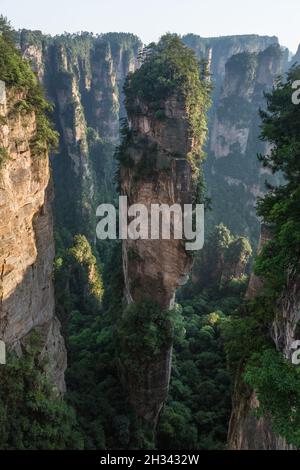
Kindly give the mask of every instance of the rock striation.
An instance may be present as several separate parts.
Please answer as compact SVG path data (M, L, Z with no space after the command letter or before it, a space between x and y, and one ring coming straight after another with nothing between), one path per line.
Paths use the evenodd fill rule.
M229 426L228 441L229 448L232 450L293 450L293 447L287 443L285 439L273 433L270 418L267 416L257 419L254 414L255 409L259 407L259 402L256 393L243 383L240 370L236 378L233 396L233 409ZM299 279L295 273L291 272L285 289L278 301L276 307L276 313L271 328L270 335L278 351L284 353L285 357L291 360L292 351L291 344L297 339L298 327L300 316L300 288ZM246 300L252 300L259 296L263 288L263 280L252 273L246 295ZM271 239L271 235L270 231L266 226L262 226L258 252Z
M0 111L0 140L2 159L0 174L0 329L0 336L8 348L21 354L23 342L33 329L39 330L45 344L41 355L47 357L48 370L53 382L61 393L65 391L64 373L66 368L66 351L63 339L60 333L60 325L55 313L54 291L52 277L54 253L53 224L51 207L52 195L48 155L33 156L31 143L36 134L36 117L34 111L22 112L18 111L17 105L26 98L26 92L18 92L1 82Z
M185 48L177 37L166 35L160 42L139 70L128 79L125 90L126 96L126 105L129 123L126 135L120 148L120 178L121 194L128 197L128 206L135 204L144 204L147 208L150 223L151 204L165 204L170 207L177 203L182 209L184 204L193 204L196 199L198 173L193 160L196 154L200 157L206 130L204 126L198 136L191 124L189 100L193 91L189 89L187 96L184 91L187 69L182 70L179 66L174 65L176 77L180 76L179 83L174 80L162 95L159 89L153 91L153 97L149 97L148 92L152 84L142 78L148 76L147 67L157 71L156 64L163 62L155 84L163 82L163 77L172 75L173 71L168 61L169 54L176 49L178 56L184 61L186 57L192 57L195 86L200 94L193 102L193 108L197 121L205 122L205 113L209 102L206 80L200 80L198 66L192 53ZM123 261L125 284L125 296L128 303L138 303L150 299L163 311L173 308L176 289L186 281L192 266L193 259L191 253L186 251L184 239L175 239L163 240L160 232L157 240L143 239L127 239L123 241ZM156 358L146 365L141 365L141 378L139 382L133 377L127 374L127 385L129 392L130 401L138 415L155 426L160 412L166 399L170 376L172 351L172 344L164 344ZM171 216L171 235L174 228L174 220ZM136 93L136 86L140 86L139 93Z
M205 168L207 184L213 203L212 219L214 223L224 223L235 234L241 234L248 237L254 245L258 242L260 226L255 209L257 197L262 196L265 191L265 183L266 179L273 183L272 176L262 170L256 154L266 154L268 149L266 143L259 141L260 129L259 109L265 106L264 93L271 90L278 76L284 72L285 55L277 44L257 53L244 52L233 56L226 62L224 82L211 119L211 128L207 162Z
M134 71L139 66L138 55L143 44L135 35L112 33L97 36L87 33L49 37L39 32L23 30L19 36L19 43L23 56L30 60L45 88L48 98L55 106L54 121L60 136L59 157L52 160L55 194L54 212L57 224L67 228L72 234L81 233L86 235L91 242L95 237L95 227L93 215L97 206L102 202L110 202L115 191L113 181L115 167L113 159L115 148L119 141L120 119L125 116L122 88L127 74Z

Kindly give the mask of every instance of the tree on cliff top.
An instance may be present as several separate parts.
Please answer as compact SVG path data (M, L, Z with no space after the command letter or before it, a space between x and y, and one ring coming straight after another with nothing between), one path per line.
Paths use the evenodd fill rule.
M14 34L10 24L6 17L5 17L2 15L0 15L0 36L7 41L13 42Z
M193 93L197 95L200 99L204 91L207 91L208 86L207 82L203 83L202 79L207 78L205 69L196 58L195 53L181 42L179 36L172 34L165 34L157 44L152 43L144 49L142 56L142 66L134 73L129 75L128 79L125 85L125 91L128 102L135 98L137 91L137 96L149 104L154 103L160 100L164 100L175 93L179 92L186 96Z
M34 112L36 120L36 132L30 143L31 151L34 156L45 156L50 148L55 148L58 143L58 134L53 128L48 115L52 110L52 106L45 99L43 90L30 66L29 62L22 58L21 53L16 48L14 44L14 33L6 19L0 15L0 80L4 81L7 87L23 91L23 96L13 105L15 114L21 113L25 114L30 112Z
M178 36L174 34L165 34L157 44L151 43L144 51L142 55L142 66L133 73L129 74L125 83L124 89L128 114L141 112L140 103L145 103L150 111L154 113L157 119L165 119L164 101L173 96L183 101L187 115L190 137L193 142L193 148L190 153L189 158L196 175L199 160L204 157L203 148L207 132L206 113L210 105L210 96L211 86L207 74L207 64L198 61L193 51L183 44Z

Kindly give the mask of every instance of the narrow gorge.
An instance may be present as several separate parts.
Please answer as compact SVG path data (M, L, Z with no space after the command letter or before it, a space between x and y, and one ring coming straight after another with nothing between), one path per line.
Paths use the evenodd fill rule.
M4 449L123 449L196 450L292 449L300 447L297 431L300 425L297 369L292 363L294 350L290 346L299 339L299 164L299 110L286 98L292 95L294 81L299 79L299 68L293 65L300 58L279 44L277 37L252 35L205 38L192 34L167 34L145 47L137 36L129 33L94 34L85 32L52 36L29 30L14 31L1 16L0 27L0 339L5 346L7 363L0 366L0 447ZM151 212L151 205L205 205L205 244L198 254L186 250L186 239L147 239L97 240L97 205L111 202L120 213L119 195L127 197L128 206L141 203ZM176 218L171 216L171 231L175 228Z

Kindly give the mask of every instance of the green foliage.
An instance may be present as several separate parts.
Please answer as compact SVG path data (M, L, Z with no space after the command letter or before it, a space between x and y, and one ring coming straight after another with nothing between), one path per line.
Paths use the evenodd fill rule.
M238 237L231 239L228 248L225 254L225 260L229 263L237 263L242 262L246 266L249 260L252 255L252 248L250 243L248 239L244 237Z
M230 70L235 70L238 75L242 75L243 77L247 78L250 84L256 71L257 63L257 55L254 53L244 52L242 53L233 55L229 60L228 67L230 67Z
M120 345L120 359L126 370L136 375L138 375L142 367L152 362L154 358L160 356L162 350L167 349L171 346L174 335L174 323L173 316L176 314L172 311L161 311L160 307L155 303L149 300L146 300L141 302L130 304L124 311L118 326L118 334Z
M214 293L214 285L209 292L200 287L195 294L181 299L182 307L170 312L163 312L150 301L128 306L123 313L122 303L123 285L121 248L119 244L111 248L99 242L97 253L85 236L73 234L87 232L77 229L83 220L71 211L66 217L72 218L73 225L64 217L67 211L59 207L61 225L57 225L57 257L55 263L55 281L57 308L62 324L68 350L68 368L66 376L68 389L67 400L75 408L86 449L121 449L137 447L152 448L154 436L134 416L123 392L118 373L118 354L131 371L136 374L141 364L150 363L164 348L176 343L170 396L160 424L158 442L159 448L207 448L214 449L224 447L230 407L230 386L224 356L221 327L226 315L240 303L244 287L242 283ZM206 127L204 115L208 105L209 86L194 56L176 37L168 35L144 58L141 76L147 68L149 74L142 99L149 100L157 119L165 120L165 116L159 100L174 95L185 101L192 136L202 148ZM108 54L118 57L121 47L124 60L130 59L131 43L137 44L136 38L113 34L99 37L95 45L91 34L84 33L78 38L67 34L58 40L44 39L54 50L64 47L72 71L59 71L55 76L59 88L68 90L73 79L77 79L79 73L75 59L90 77L90 59L103 61L103 67L109 67ZM81 89L83 105L87 116L89 156L98 179L104 180L102 198L105 193L113 197L111 186L112 148L106 141L88 109L91 97ZM41 154L45 148L43 143L55 140L42 118L48 109L35 87L36 78L32 75L32 86L25 82L22 66L11 77L11 85L28 91L26 99L17 105L16 112L42 111L38 115L39 139L33 143L35 152ZM63 422L57 419L67 444L61 441L61 436L47 427L47 433L53 437L53 441L39 441L35 448L82 448L82 441L69 438L67 412ZM68 165L60 167L62 196L56 204L64 204ZM65 122L73 126L74 102L70 101L66 109ZM139 168L140 174L146 174L153 169L152 159L147 167L143 161ZM145 142L137 142L154 159L156 149L143 146ZM130 154L122 154L122 164L130 166L132 162ZM111 95L102 104L113 114ZM125 126L124 135L131 142L135 138ZM32 40L29 33L22 31L22 41ZM82 193L75 194L82 209ZM34 39L40 45L41 36L35 32ZM222 247L222 235L219 239L221 252L229 247ZM134 84L135 74L127 82ZM241 251L247 248L241 241ZM231 241L224 231L224 239ZM202 198L203 187L198 188ZM13 442L12 447L23 446ZM35 364L32 371L38 370Z
M230 379L226 369L226 361L223 349L223 343L220 333L222 324L226 317L221 311L213 311L218 305L222 306L222 300L213 300L211 295L201 299L181 300L182 307L177 306L177 334L175 335L171 381L168 399L160 420L158 431L158 449L176 449L180 450L189 449L214 450L224 448L231 405L230 398Z
M73 240L72 246L61 252L55 261L55 273L57 285L57 290L58 300L60 304L60 310L64 310L63 306L65 306L65 312L62 314L66 323L70 313L68 307L72 305L73 310L91 309L93 310L100 308L100 304L103 296L104 290L103 283L98 265L97 260L93 253L90 244L84 235L76 235Z
M10 26L2 15L0 18L0 80L4 81L9 86L14 86L18 88L30 88L36 86L36 79L28 63L22 59L20 54L13 45L13 32Z
M144 54L142 67L136 72L129 77L125 87L126 98L130 101L129 108L135 97L134 93L137 92L139 97L148 104L153 106L161 100L165 100L177 92L187 96L191 93L198 95L194 98L202 98L204 84L201 86L199 65L196 60L193 52L182 43L177 35L168 34L163 36L157 45L152 43L145 49Z
M233 377L241 364L245 364L254 353L257 353L269 347L272 343L269 335L270 323L273 317L273 307L263 297L247 303L234 312L222 325L222 335L224 342L224 347L227 358L229 369Z
M240 361L240 344L246 349L248 340L242 335L241 344L236 342L241 338L230 315L242 304L247 284L245 277L234 278L223 286L221 282L224 259L233 263L239 263L241 256L249 256L251 250L248 242L242 238L232 236L230 232L224 225L219 225L211 234L202 251L196 258L193 279L179 291L177 299L181 306L177 315L177 334L175 334L172 373L169 397L161 418L158 431L158 448L163 449L205 449L215 450L224 448L226 444L228 424L231 410L231 392L232 368L228 370L227 357L230 347L230 360ZM234 259L228 256L229 249L234 253Z
M24 98L20 99L20 103L16 103L15 111L20 112L34 112L36 119L36 132L30 144L33 155L38 156L44 156L49 149L57 147L58 141L58 134L53 128L47 115L52 111L51 105L46 101L41 87L28 62L22 58L20 53L15 47L12 40L13 34L8 23L1 16L0 21L0 80L4 81L7 87L15 89L24 93Z
M92 268L96 270L95 259L85 237L79 236L75 237L75 241L67 234L63 233L61 237L57 237L58 258L56 259L55 280L58 313L61 321L68 351L68 367L66 375L67 387L67 399L76 411L81 431L83 435L85 449L107 449L126 448L130 447L134 432L134 421L120 382L118 374L116 355L117 346L115 326L122 312L122 298L123 288L122 261L120 243L107 247L101 246L101 257L105 261L102 274L104 290L101 305L98 297L94 295L88 274ZM99 271L100 262L97 255L97 270Z
M14 33L9 21L8 22L7 18L2 15L0 15L0 36L6 41L12 44L14 40Z
M196 172L199 160L203 155L202 149L206 135L206 112L210 104L210 86L206 76L201 74L201 65L197 61L193 52L183 44L177 35L167 34L161 38L158 44L151 44L145 48L142 58L142 66L134 73L129 75L124 88L126 99L126 105L129 113L140 113L140 101L145 102L153 111L158 119L165 118L162 108L165 101L172 96L175 96L184 103L187 113L189 124L189 132L194 141L193 153L189 156Z
M89 284L89 294L93 295L96 298L101 301L103 294L103 286L101 278L98 269L96 259L92 252L90 245L85 237L81 235L76 235L74 238L74 245L69 251L70 258L77 264L81 266L85 272L86 277L82 284Z
M213 287L217 290L226 288L230 282L237 280L237 285L245 281L245 276L249 261L252 254L252 249L248 240L244 237L234 237L228 229L222 224L215 227L208 236L203 249L198 255L195 260L195 265L193 271L194 276L199 279L199 282L193 286L190 284L184 289L193 289L194 293L198 292L207 287Z
M256 262L256 273L266 279L266 288L275 299L286 283L288 272L299 269L300 247L300 142L299 134L300 108L292 103L293 82L300 78L300 67L292 68L287 77L287 81L279 81L272 93L266 95L268 108L266 112L261 111L262 123L262 139L269 141L272 146L269 154L260 157L264 167L268 168L274 173L282 172L284 179L284 184L280 186L270 187L266 196L259 201L258 208L258 213L269 227L272 233L272 241L267 243Z
M83 445L82 437L79 432L74 412L54 390L40 362L40 340L37 333L32 333L20 358L13 353L9 353L7 364L1 367L0 374L0 446L1 450L27 449L81 449Z
M120 145L116 149L115 154L115 158L118 163L118 169L116 178L119 183L119 179L120 163L124 166L129 168L133 166L134 162L128 151L129 146L133 143L133 133L129 126L127 119L123 119L121 123L121 127L120 131L121 137L121 141Z
M187 450L190 449L196 449L198 444L197 440L198 434L196 426L193 422L192 411L181 401L175 401L166 405L163 411L159 426L158 435L159 449L174 449L178 450L183 449Z
M300 443L299 382L299 369L288 362L283 355L271 348L273 344L270 337L270 329L273 321L278 300L288 286L289 280L298 275L300 254L300 190L300 165L299 160L300 140L299 136L300 108L292 103L293 81L300 78L300 68L291 68L286 80L279 80L272 92L267 94L267 111L261 111L262 125L262 139L271 143L269 154L258 156L263 165L274 173L282 173L284 177L283 184L275 186L268 185L269 192L258 202L258 213L263 219L271 235L271 240L265 244L255 263L255 273L263 278L264 285L259 297L239 311L240 318L235 318L224 327L225 345L230 364L238 368L245 367L244 381L256 391L260 405L257 411L258 416L270 416L274 433L286 438L287 442L299 447Z
M245 123L249 123L249 119L251 119L252 115L252 105L246 98L238 96L231 96L229 97L223 98L217 111L218 117L220 121L226 123L235 122L237 127L245 127Z
M260 417L266 415L271 416L272 426L274 432L279 436L286 438L287 442L298 448L300 447L300 369L291 364L282 354L272 349L268 349L261 353L253 355L247 365L244 377L246 383L256 390L259 402L259 407L257 411L257 416Z

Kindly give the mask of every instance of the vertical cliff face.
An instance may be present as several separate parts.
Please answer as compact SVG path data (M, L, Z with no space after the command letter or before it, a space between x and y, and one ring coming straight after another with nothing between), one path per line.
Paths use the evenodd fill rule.
M66 353L63 339L60 334L60 326L54 312L54 297L52 275L54 251L52 213L50 205L52 197L49 168L48 154L45 150L38 156L34 154L33 147L37 132L37 120L34 110L26 112L26 92L17 91L1 82L0 111L0 138L1 152L0 189L0 217L1 221L0 234L0 255L1 275L0 292L1 296L0 313L0 334L7 347L21 353L23 342L33 329L38 330L43 339L44 346L42 355L47 357L49 373L58 389L63 392L65 388L64 373L66 366Z
M95 207L102 201L107 202L112 198L114 169L113 156L115 147L119 140L119 121L124 115L122 90L125 78L129 72L134 71L138 66L137 58L142 43L132 34L113 33L97 36L87 33L79 35L66 35L53 38L45 36L38 32L23 31L20 33L19 40L24 57L30 59L45 87L49 98L55 105L55 124L60 133L59 158L53 159L53 166L55 190L55 217L58 223L69 229L73 233L82 232L92 239L95 231L93 215Z
M292 446L290 446L286 443L285 439L277 436L273 433L270 418L265 416L261 418L257 419L255 413L259 406L259 402L256 393L242 384L241 377L238 376L234 387L233 400L233 413L232 413L229 427L228 444L230 450L292 450Z
M262 278L252 277L248 291L248 299L252 300L240 311L243 326L252 322L253 326L247 329L248 335L257 332L258 342L249 343L249 350L241 352L240 359L240 376L237 380L236 393L230 431L230 446L237 448L287 449L292 445L299 448L298 432L299 424L295 417L299 408L298 389L298 372L293 355L295 351L298 355L299 321L299 176L298 172L299 164L298 153L294 144L299 142L299 107L294 105L291 99L294 87L294 81L299 78L300 68L292 68L284 78L278 80L277 85L267 96L266 112L261 114L262 122L262 138L269 142L273 150L260 158L265 167L277 173L282 172L284 179L268 191L258 204L258 213L268 228L268 233L263 228L261 240L261 251L256 261L256 272ZM251 412L255 407L259 408L261 418L258 422ZM251 389L243 393L243 382L247 383Z
M259 141L259 109L264 107L264 92L271 89L275 82L277 76L284 72L284 59L280 47L275 45L257 54L243 53L231 57L226 64L224 81L211 123L211 129L206 170L207 185L211 194L213 203L213 221L218 223L222 222L234 232L246 235L254 242L258 241L259 235L259 224L255 211L256 199L265 192L265 181L270 176L261 168L257 157L257 153L266 153L266 144Z
M200 82L198 68L192 53L185 48L177 37L165 36L147 58L140 69L128 79L126 87L126 106L130 125L119 151L121 194L127 196L129 206L133 204L144 204L148 210L150 231L151 204L182 205L195 202L198 176L194 159L200 155L205 133L205 113L208 102L206 82ZM176 289L185 282L192 265L192 256L186 252L184 240L174 240L172 234L170 240L161 240L161 233L158 240L140 239L123 241L123 257L126 297L128 303L137 304L149 300L157 305L162 312L172 308ZM154 425L166 398L170 376L172 342L165 342L149 363L139 363L140 375L139 380L124 368L131 403L139 416ZM191 115L195 116L196 122L203 122L200 133L193 128ZM183 86L190 74L190 85ZM181 60L187 64L185 69L180 63ZM166 88L164 77L169 77ZM151 77L150 70L157 76ZM172 63L172 53L176 59ZM171 234L174 227L172 220Z
M228 445L231 450L292 450L293 446L289 445L284 438L274 434L270 417L264 416L258 419L255 415L255 411L259 406L259 401L256 392L247 386L242 379L242 369L237 376L234 387L233 400L233 408L229 427L228 440ZM293 352L290 345L297 339L300 306L300 288L299 279L294 271L290 273L286 288L277 303L275 316L271 326L270 335L276 347L277 351L284 353L285 357L291 361L291 356ZM263 279L252 273L246 295L246 299L251 301L261 295L264 283ZM262 226L258 250L260 252L266 243L272 239L270 230L266 226Z
M300 280L296 270L290 270L287 281L287 286L281 297L276 314L272 327L272 337L277 349L278 350L284 353L285 357L291 361L292 355L294 351L292 350L291 346L294 341L299 340L300 301Z
M70 227L71 231L81 231L90 236L93 230L90 214L96 203L109 200L113 192L112 182L114 170L113 158L114 148L119 138L119 119L126 115L123 103L122 88L126 74L138 67L137 57L142 44L135 36L128 34L109 34L94 36L87 33L50 38L39 33L23 30L20 35L20 43L24 56L30 59L38 75L45 85L49 96L56 105L56 125L61 134L60 157L53 162L56 202L56 217L61 223ZM208 219L208 225L223 222L235 233L251 236L253 242L258 240L259 226L252 208L255 197L260 194L264 184L265 175L258 176L256 153L264 151L263 145L258 145L258 108L263 102L263 91L270 88L277 74L285 70L288 58L287 51L283 51L280 60L278 41L276 37L250 35L214 38L204 38L194 35L186 35L182 39L187 46L193 49L199 59L209 59L214 86L213 103L210 118L210 137L208 156L205 168L207 182L214 204L214 211ZM226 191L233 206L229 214L222 205ZM82 220L81 227L74 227L74 219ZM242 53L233 60L231 56ZM261 52L273 45L266 53Z
M228 436L228 445L231 450L261 450L284 449L285 445L284 439L276 437L272 431L271 424L271 420L267 417L257 419L254 414L259 405L256 393L245 384L242 379L242 369L236 376L232 401L233 407L230 422ZM263 288L263 280L252 272L246 294L246 300L252 300L259 296ZM264 226L262 226L258 249L260 253L265 244L270 240L271 236L270 231Z
M258 53L272 45L278 44L278 39L274 36L272 37L268 36L248 35L232 36L213 38L205 38L192 34L188 34L183 37L183 42L194 50L198 58L201 59L206 58L211 54L211 71L216 87L214 94L218 94L225 76L225 67L228 60L234 55L245 52L252 53Z
M216 224L223 223L235 234L241 234L249 237L253 243L257 243L259 238L259 223L255 214L255 198L263 192L266 175L259 170L256 154L265 152L265 147L259 140L259 120L258 111L264 104L263 92L271 88L277 76L288 69L288 49L280 48L277 37L251 35L214 38L204 38L194 35L183 36L183 41L196 52L199 59L210 59L212 79L214 85L212 106L209 118L209 138L205 171L208 191L212 199L212 211L206 219L208 230Z
M246 270L252 250L248 240L242 237L233 237L229 230L222 224L214 228L213 232L206 238L203 250L202 249L195 261L193 272L192 282L200 291L208 288L214 291L218 291L226 286L231 280L242 280L246 274Z
M300 63L300 46L299 44L298 49L294 57L293 57L291 62L293 63L291 64L297 63L298 66Z
M161 103L160 109L165 115L164 122L157 119L154 112L144 103L137 99L134 105L138 110L135 115L129 108L129 120L132 136L129 151L133 164L131 168L121 167L122 194L128 196L128 205L139 203L144 204L151 214L151 204L167 204L171 206L175 204L191 204L195 197L195 188L193 187L191 166L187 158L188 153L192 150L192 141L189 137L186 105L185 100L179 97L173 96ZM184 281L191 268L192 257L185 251L183 240L126 240L124 244L124 257L126 280L126 295L129 301L138 301L144 298L151 298L159 303L162 308L166 309L170 307L176 290ZM128 252L134 252L136 256L128 256Z
M59 154L53 161L55 192L55 215L58 228L65 228L72 233L85 233L90 241L95 237L94 206L101 202L109 202L114 192L112 181L115 169L113 159L114 149L119 140L119 118L126 115L121 91L127 73L140 67L137 59L141 43L134 35L110 34L97 37L87 34L49 38L38 32L23 31L19 37L22 54L29 59L47 91L48 96L55 105L55 124L61 135ZM211 138L209 142L206 177L214 208L210 224L224 222L233 232L249 235L255 241L258 237L259 226L254 211L255 198L263 192L265 176L257 167L256 154L265 151L265 146L258 143L258 109L263 103L263 92L271 88L275 79L286 67L287 55L274 46L265 49L277 42L276 38L254 36L206 39L189 35L182 39L201 58L209 58L215 87L214 102L210 118ZM147 95L126 99L130 125L125 151L127 162L121 162L121 193L128 196L128 203L158 204L189 203L195 200L194 167L190 158L199 143L193 141L185 97L177 91L149 101ZM65 367L65 357L57 320L53 316L53 301L51 280L47 288L45 279L50 275L53 252L52 236L47 229L50 225L48 173L38 165L34 171L44 183L44 195L38 184L33 188L34 178L23 178L30 186L28 192L29 206L20 201L22 213L34 205L26 234L31 232L31 253L25 264L25 272L16 277L15 295L7 303L20 312L20 306L27 305L24 325L18 314L11 318L4 335L17 349L32 327L38 326L44 335L55 381L63 390L63 371ZM164 311L172 307L175 291L185 280L191 268L192 260L185 250L184 243L178 240L130 240L123 243L123 259L127 302L136 305L149 298ZM155 425L167 393L170 375L172 341L167 341L149 363L139 362L139 378L124 368L130 400L138 415ZM231 448L280 448L286 445L272 435L267 418L257 423L250 410L257 405L257 397L248 390L242 401L238 382L234 398L235 410L231 425L230 444ZM291 279L292 302L289 294L283 301L283 310L274 323L273 338L281 351L295 334L296 322L289 319L297 317L298 287ZM246 262L238 257L234 266L223 259L217 280L223 282L242 275ZM18 154L17 178L22 177L22 148ZM197 108L198 118L203 118L205 105ZM250 287L255 290L257 280L251 280ZM6 178L13 178L13 167ZM30 297L37 285L42 286Z

